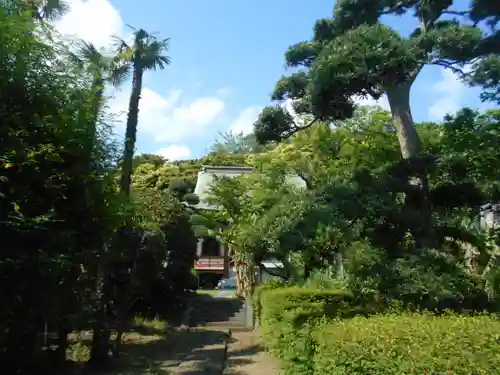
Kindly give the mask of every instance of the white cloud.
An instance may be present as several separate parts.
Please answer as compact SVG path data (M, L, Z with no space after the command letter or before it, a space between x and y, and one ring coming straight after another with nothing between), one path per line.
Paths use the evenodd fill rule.
M440 120L447 114L453 113L460 109L462 97L466 89L464 85L460 80L456 74L449 70L442 70L442 79L433 85L431 89L433 93L437 94L438 98L434 102L428 109L428 113L431 118Z
M253 125L262 109L262 107L254 106L250 106L252 107L248 107L241 112L240 113L234 122L230 125L229 130L234 133L238 133L249 134L253 132Z
M149 134L158 142L177 142L193 136L203 136L209 126L221 115L225 108L225 102L215 96L207 96L188 102L181 100L183 92L179 90L171 90L165 97L146 86L152 81L150 72L146 72L144 79L145 85L142 92L139 108L139 131ZM54 25L59 32L66 36L80 38L93 43L99 47L110 46L111 36L116 35L125 38L125 26L118 10L107 0L69 0L70 11L58 21ZM121 132L124 128L128 106L130 87L130 83L126 83L123 90L117 92L114 99L110 103L110 111L117 115L118 126Z
M93 43L99 47L109 46L110 42L110 37L113 35L123 36L124 30L124 23L118 10L112 6L108 0L69 0L68 2L70 9L68 13L54 24L57 30L63 35L80 38Z
M225 109L225 104L221 99L214 97L202 97L190 102L181 101L183 92L180 90L171 90L166 97L162 97L161 95L149 88L145 87L142 92L140 104L138 131L150 134L158 142L177 142L196 136L200 137L204 136L209 129L211 124L218 119ZM124 123L129 99L128 94L119 92L111 104L111 111L119 115L119 121Z
M376 100L370 97L362 98L364 97L357 97L353 98L355 104L362 106L379 106L385 110L390 110L390 106L386 95L384 95L378 100Z
M191 151L187 146L183 145L174 145L170 146L167 146L169 147L159 149L155 154L160 155L171 161L176 160L184 160L190 158L192 155Z

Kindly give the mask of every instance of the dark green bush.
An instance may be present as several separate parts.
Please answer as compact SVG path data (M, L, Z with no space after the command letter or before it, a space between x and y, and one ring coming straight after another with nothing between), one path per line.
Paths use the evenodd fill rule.
M349 280L349 287L355 295L364 300L363 304L366 309L367 298L376 297L376 303L371 308L380 313L385 309L385 305L396 301L407 310L429 310L436 311L453 310L458 312L485 311L493 311L496 307L489 299L484 289L484 280L467 273L457 260L444 251L422 250L415 254L408 254L396 259L389 259L385 251L368 247L361 247L351 251L347 256L346 268L351 276Z
M447 315L439 317L428 315L381 315L367 318L359 317L321 325L314 330L313 337L316 344L316 352L311 360L314 364L311 374L388 375L415 374L470 375L497 374L500 368L500 322L496 316L455 316Z

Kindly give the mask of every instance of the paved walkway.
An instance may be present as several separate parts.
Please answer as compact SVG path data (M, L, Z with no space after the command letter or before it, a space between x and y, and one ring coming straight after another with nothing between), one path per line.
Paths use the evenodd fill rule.
M276 361L267 354L262 346L258 332L245 330L246 315L242 306L242 302L236 299L199 296L194 304L190 330L172 332L165 336L152 337L148 340L125 344L126 351L120 361L115 362L115 370L98 374L100 375L121 375L127 373L144 375L148 374L163 375L279 375Z
M258 331L252 331L248 332L234 332L228 346L226 366L223 375L279 375L279 368L276 360L266 353L262 346L260 337Z

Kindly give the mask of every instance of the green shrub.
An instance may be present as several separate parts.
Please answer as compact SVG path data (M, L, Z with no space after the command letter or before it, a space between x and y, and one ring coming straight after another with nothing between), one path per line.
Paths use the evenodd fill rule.
M260 298L263 291L277 289L286 287L290 286L289 282L283 279L276 277L271 278L265 281L255 288L252 297L252 301L254 312L255 317L260 320L261 308L261 303Z
M260 294L261 312L261 332L265 340L267 349L282 361L282 370L288 375L313 375L313 364L310 360L314 352L314 344L312 340L312 331L315 325L325 316L344 316L351 313L352 295L345 291L323 290L304 288L295 286L286 288L262 290Z
M353 306L352 308L353 296L348 291L342 290L329 290L305 288L294 286L290 287L262 291L260 295L260 302L262 307L261 314L262 324L268 325L282 321L285 313L290 312L294 314L286 316L289 318L293 317L293 323L299 325L312 317L319 317L326 316L331 317L352 315Z
M313 374L388 375L415 374L472 375L495 374L500 368L500 321L495 316L455 316L447 315L439 317L430 315L381 315L367 318L357 317L322 325L316 328L313 335L316 346L316 352L313 359L314 365Z
M379 312L385 310L385 304L391 304L396 301L407 310L425 310L442 311L451 309L458 312L483 311L494 311L497 306L489 301L484 289L484 280L468 274L458 261L445 251L438 251L425 249L415 254L407 254L396 259L388 259L386 251L367 247L360 247L347 254L346 267L350 276L348 280L350 289L355 295L365 299L370 295L376 296L377 302L373 307Z

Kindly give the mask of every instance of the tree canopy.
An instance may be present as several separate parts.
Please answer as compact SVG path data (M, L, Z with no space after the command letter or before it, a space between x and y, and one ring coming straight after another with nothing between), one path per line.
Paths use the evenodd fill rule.
M318 20L314 26L312 39L292 45L284 54L287 67L298 68L296 72L279 80L271 97L275 101L282 102L286 100L291 102L296 115L308 115L312 117L311 121L301 121L281 105L264 108L254 127L258 142L279 141L287 138L292 134L310 126L319 121L333 122L351 117L355 107L353 99L357 96L379 98L383 94L387 95L404 159L414 157L420 152L420 142L414 126L409 103L410 88L424 66L429 64L442 66L455 72L468 84L483 86L483 100L500 101L498 89L499 60L498 33L498 10L482 1L472 1L468 9L458 9L457 1L437 1L415 0L401 1L383 0L365 1L341 0L336 3L332 17ZM412 15L417 26L409 36L403 35L383 23L382 17Z

